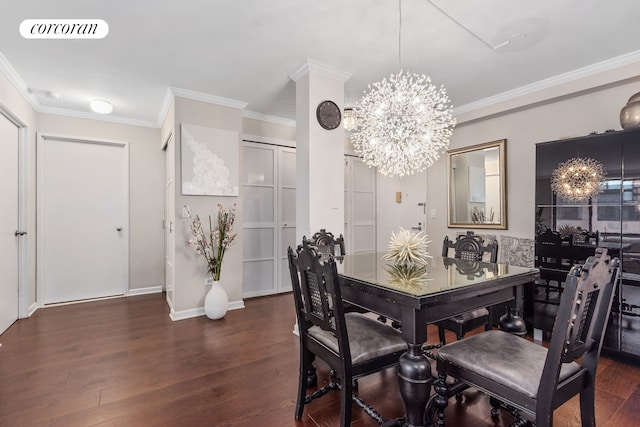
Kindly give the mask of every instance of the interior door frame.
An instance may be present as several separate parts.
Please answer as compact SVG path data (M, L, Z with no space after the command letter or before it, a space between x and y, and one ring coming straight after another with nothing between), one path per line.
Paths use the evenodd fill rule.
M28 178L27 174L28 166L28 155L27 144L29 132L27 124L11 111L7 106L0 102L0 114L5 117L18 128L18 229L28 232ZM31 309L29 308L28 289L28 271L27 269L29 234L26 234L27 238L19 238L18 243L18 318L24 318L29 317L36 309L35 303Z
M38 230L43 231L44 227L42 214L43 194L42 188L44 188L43 151L42 146L46 140L54 140L122 147L123 148L124 172L123 182L124 182L123 194L124 198L123 209L123 269L123 296L129 296L129 262L130 258L129 249L130 228L129 207L129 143L126 141L90 138L38 132L36 136L36 165L37 173L36 196L36 226ZM36 272L37 277L42 277L43 271L43 258L40 254L44 247L44 232L39 232L37 235L36 247L37 251ZM38 308L44 306L41 296L43 295L43 285L41 280L37 280L36 293L36 302ZM68 302L75 303L78 301Z
M171 313L174 313L175 289L175 233L172 243L168 235L175 232L176 213L175 206L175 185L176 181L175 174L175 140L173 136L173 132L170 132L168 136L163 142L162 149L165 153L165 174L164 181L165 189L164 193L165 213L165 217L163 223L165 252L164 257L165 280L164 287L166 301L170 308ZM166 261L171 251L174 259L172 278L169 276L167 266L168 262ZM173 200L166 189L171 175L174 186ZM172 159L172 163L168 162Z

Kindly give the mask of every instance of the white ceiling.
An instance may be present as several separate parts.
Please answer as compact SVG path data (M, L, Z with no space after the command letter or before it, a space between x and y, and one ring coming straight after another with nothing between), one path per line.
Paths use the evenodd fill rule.
M113 118L157 126L168 87L175 87L245 102L247 111L289 120L295 120L295 84L288 75L309 58L353 75L345 84L346 105L355 103L369 84L399 71L398 48L399 13L397 0L226 0L184 0L180 1L136 0L3 0L0 22L0 53L5 56L4 69L12 68L26 87L60 93L58 99L35 93L36 105L40 111L89 113L88 101L93 98L106 98L114 104ZM402 0L402 69L430 75L435 85L443 84L456 108L550 78L623 56L631 61L640 61L640 1L636 0ZM24 18L83 18L104 19L109 25L109 36L100 40L26 40L17 31ZM493 49L511 39L509 44Z

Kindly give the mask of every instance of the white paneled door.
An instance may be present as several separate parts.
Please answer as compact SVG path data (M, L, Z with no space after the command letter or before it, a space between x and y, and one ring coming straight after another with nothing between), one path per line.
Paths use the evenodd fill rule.
M38 137L38 253L39 303L47 304L119 295L125 294L128 276L128 146L124 143L117 143L42 136Z
M0 269L2 276L0 283L0 334L4 332L18 317L18 239L22 237L16 233L18 229L18 192L19 128L0 113L0 172L1 176L0 183Z
M367 166L359 157L345 156L345 230L345 249L347 253L367 252L376 250L376 170Z
M243 212L243 298L252 297L290 291L291 284L286 255L288 245L295 246L296 225L295 221L296 167L295 149L291 148L244 141L242 158Z

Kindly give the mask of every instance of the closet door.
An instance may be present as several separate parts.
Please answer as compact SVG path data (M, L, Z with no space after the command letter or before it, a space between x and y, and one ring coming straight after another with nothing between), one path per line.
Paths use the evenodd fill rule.
M287 251L289 246L295 249L297 245L296 238L296 153L295 149L286 147L278 147L278 170L279 174L278 191L280 201L279 206L279 229L280 233L279 252L280 256L279 265L279 291L290 291L292 288L288 264Z
M286 253L288 246L295 246L295 164L295 149L251 142L243 142L243 155L242 181L243 189L243 297L247 298L284 292L291 290Z

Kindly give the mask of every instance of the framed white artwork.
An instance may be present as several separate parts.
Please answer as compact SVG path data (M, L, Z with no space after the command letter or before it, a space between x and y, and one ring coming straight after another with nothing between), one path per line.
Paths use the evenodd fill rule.
M181 128L181 149L182 195L239 196L239 132L182 123Z

